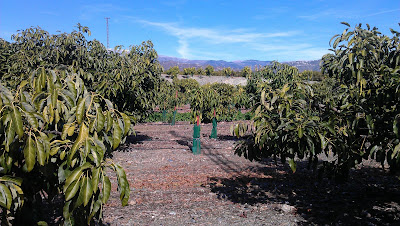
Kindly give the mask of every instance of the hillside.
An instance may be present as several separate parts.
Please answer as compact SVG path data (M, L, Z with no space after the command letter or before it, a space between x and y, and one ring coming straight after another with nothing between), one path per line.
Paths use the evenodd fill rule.
M200 67L204 68L208 65L213 66L215 70L220 70L226 67L230 67L234 70L240 70L246 66L250 66L253 70L257 66L259 67L269 65L272 61L247 60L243 61L232 61L230 62L222 60L191 60L179 58L164 56L159 56L159 61L166 71L173 66L178 66L181 68L194 67L198 68ZM298 61L282 62L298 68L300 72L307 70L319 71L319 66L320 60L314 60L312 61Z

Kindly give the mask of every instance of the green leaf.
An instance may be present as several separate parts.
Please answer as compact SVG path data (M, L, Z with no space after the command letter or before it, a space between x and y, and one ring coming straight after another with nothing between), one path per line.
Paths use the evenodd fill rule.
M325 150L326 146L327 146L327 142L325 138L322 134L318 133L319 136L321 141L321 149L324 150Z
M100 107L96 108L96 112L97 112L96 117L97 121L96 119L97 126L96 124L96 129L98 132L102 130L104 126L105 122L105 117Z
M12 195L10 190L7 186L2 183L0 183L0 205L9 210L10 210L12 202Z
M4 86L0 84L0 92L3 93L5 98L7 98L8 102L11 103L14 101L14 96L9 89Z
M122 119L123 117L124 125L124 133L122 133L126 136L130 129L131 124L131 120L130 119L126 114L122 113L121 112Z
M289 165L292 170L293 173L297 172L296 171L296 164L294 160L295 159L290 159L289 161Z
M303 137L304 130L302 126L300 125L298 128L298 137L301 138Z
M118 122L114 121L113 126L114 127L113 134L113 149L115 150L119 145L121 141L122 133L122 129L120 127Z
M61 147L59 146L57 147L55 147L50 150L49 155L52 156L53 156L58 153L58 152Z
M75 130L75 124L73 124L68 128L67 133L68 136L72 136L74 134Z
M103 204L105 204L108 200L110 195L111 189L111 184L110 180L107 176L103 175L103 180L102 195L103 193L102 200Z
M117 164L116 163L115 167L117 175L118 183L118 187L120 194L121 205L125 206L129 203L128 202L130 195L130 190L128 181L126 177L126 174L123 168Z
M82 146L83 142L87 139L89 135L89 131L85 124L86 123L82 123L80 127L79 133L77 138L71 149L70 153L68 157L68 162L71 162L77 150Z
M81 185L81 181L79 177L78 180L73 181L68 187L65 192L65 201L68 201L72 199L76 194L79 189L80 185Z
M91 184L92 182L93 193L96 193L99 185L100 173L100 167L99 167L92 169L92 177Z
M22 139L24 132L23 128L23 124L21 114L16 106L13 106L13 111L12 115L13 123L15 127L15 130L20 140Z
M105 100L106 104L109 110L110 111L114 109L113 106L112 102L110 100L106 99Z
M72 212L70 210L70 205L72 201L68 201L64 204L63 211L63 216L66 222L63 222L67 225L70 224L68 225L73 225L71 221L71 218L70 217Z
M39 164L39 165L44 166L46 161L46 154L45 152L43 143L41 143L39 139L36 139L37 155L37 160Z
M350 24L346 22L341 22L341 24L345 25L349 27L350 27Z
M86 161L83 165L77 168L70 174L66 180L63 188L64 193L68 187L69 187L72 182L80 178L83 172L83 170L87 169L87 168L91 167L91 164L87 162Z
M23 182L22 178L14 177L6 175L1 177L0 178L0 182L9 182L17 185L20 186L22 185L22 180Z
M85 102L86 98L84 97L85 98L80 98L78 102L76 112L76 116L78 124L81 124L85 113Z
M32 127L36 129L37 128L39 127L38 121L34 114L30 112L25 112L25 116L28 122Z
M261 93L261 104L263 104L264 106L265 102L265 94L266 94L264 89Z
M106 132L107 132L111 129L113 122L110 111L107 111L106 117L107 115L107 121Z
M400 143L396 145L391 156L392 159L394 159L397 154L398 156L398 154L400 151Z
M90 225L90 222L94 215L99 211L102 204L101 200L96 200L93 205L93 209L92 207L91 212L88 218L88 220L87 224Z
M64 140L65 140L67 136L68 130L70 128L71 124L67 123L65 124L64 125L62 130L61 139Z
M8 126L6 128L6 143L5 147L6 151L9 151L9 148L11 144L14 140L15 136L15 126L14 128L13 124L11 120L8 124Z
M82 184L82 188L81 188L83 192L83 202L84 206L86 206L91 198L92 196L93 190L91 180L90 181L88 177L85 177Z
M36 147L35 143L30 134L26 142L26 144L24 150L25 163L27 167L28 172L30 172L34 167L36 160Z

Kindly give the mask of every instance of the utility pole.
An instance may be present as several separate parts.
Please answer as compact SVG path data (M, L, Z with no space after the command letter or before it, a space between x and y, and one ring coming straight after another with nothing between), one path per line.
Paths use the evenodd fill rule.
M109 23L108 23L110 18L108 17L104 18L106 19L107 35L107 49L109 49Z

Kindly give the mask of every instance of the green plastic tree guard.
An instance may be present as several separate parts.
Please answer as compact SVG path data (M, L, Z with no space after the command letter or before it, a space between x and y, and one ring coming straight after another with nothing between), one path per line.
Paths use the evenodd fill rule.
M217 121L215 117L214 117L212 121L213 128L212 129L211 133L210 138L217 139Z
M171 120L171 125L175 125L176 112L178 111L174 110L173 115L172 122Z
M166 122L167 121L166 118L167 111L164 109L162 113L162 118L163 122Z
M201 153L200 133L199 117L197 117L197 124L194 125L193 132L193 140L192 153L196 155Z

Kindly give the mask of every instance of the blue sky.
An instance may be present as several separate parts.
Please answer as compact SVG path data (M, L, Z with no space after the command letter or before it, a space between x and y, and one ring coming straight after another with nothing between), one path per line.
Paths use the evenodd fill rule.
M93 34L88 39L96 39L106 45L106 22L105 17L110 17L109 25L110 35L110 48L120 44L127 48L131 45L137 45L146 40L151 40L154 44L158 54L189 59L207 59L232 61L249 59L286 61L299 60L313 60L320 59L322 55L329 52L329 41L332 36L343 31L346 27L340 24L341 21L349 22L353 28L358 23L368 23L379 28L382 33L391 36L389 27L399 31L400 13L400 0L326 1L322 0L302 1L298 0L268 1L255 0L237 1L185 0L163 1L78 1L74 0L66 1L43 0L29 1L12 1L0 0L0 37L10 41L10 37L18 30L38 26L54 34L58 30L65 32L71 32L77 23L88 26Z

